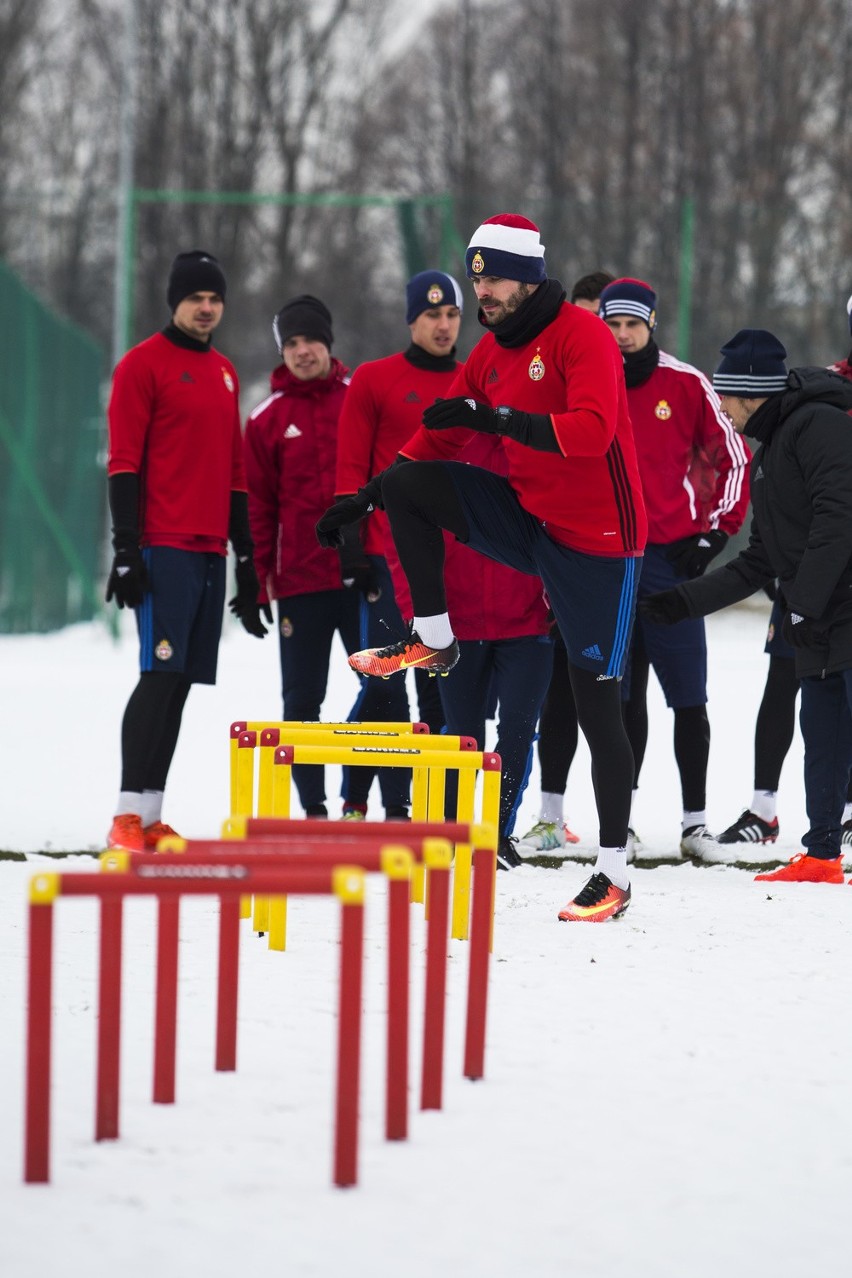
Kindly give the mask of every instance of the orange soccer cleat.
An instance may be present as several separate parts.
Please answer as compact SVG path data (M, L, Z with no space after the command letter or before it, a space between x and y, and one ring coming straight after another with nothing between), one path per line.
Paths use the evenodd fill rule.
M599 922L618 917L626 911L631 901L631 891L629 886L625 889L617 888L604 873L594 873L580 892L558 915L559 921L576 921Z
M107 844L108 849L132 852L142 852L146 850L145 839L140 817L131 813L124 813L115 816L108 835Z
M145 851L155 851L159 840L169 836L176 837L180 837L177 832L169 825L159 820L143 828Z
M785 882L838 883L842 884L844 880L842 865L842 857L828 859L811 856L805 853L799 853L786 865L774 871L757 874L754 881Z
M419 668L433 675L446 675L459 659L458 642L454 638L447 648L435 649L423 643L416 631L412 629L408 637L386 647L366 649L352 654L349 658L349 666L361 674L386 678L395 673L411 668Z

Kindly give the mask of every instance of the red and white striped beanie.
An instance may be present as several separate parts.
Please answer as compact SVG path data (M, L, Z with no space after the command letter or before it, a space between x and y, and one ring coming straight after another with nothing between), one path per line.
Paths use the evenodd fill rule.
M473 279L484 276L491 276L529 283L541 283L547 278L544 259L545 247L541 242L539 229L531 220L516 214L500 214L488 219L479 226L470 241L465 257L466 275Z

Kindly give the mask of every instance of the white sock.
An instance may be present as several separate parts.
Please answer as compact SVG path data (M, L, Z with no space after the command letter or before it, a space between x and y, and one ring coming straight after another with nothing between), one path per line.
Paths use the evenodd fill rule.
M429 647L439 650L449 647L454 638L448 612L428 617L422 617L414 616L413 621L413 627L424 644Z
M144 804L143 797L141 792L131 792L121 791L119 794L118 804L115 815L134 814L141 818L143 813Z
M563 821L563 795L545 792L541 793L541 819L544 823L561 825Z
M616 887L624 890L629 886L630 881L626 858L626 847L610 848L600 847L594 869L596 873L604 873Z
M777 810L777 792L771 791L755 791L751 802L750 811L755 815L767 822L771 822L775 819Z
M702 826L706 827L706 810L696 811L684 811L682 821L682 830L685 831L694 826Z
M164 792L145 789L142 793L143 810L141 815L142 823L145 827L161 820Z
M842 820L844 824L852 818L852 803L846 803L844 807L843 816Z

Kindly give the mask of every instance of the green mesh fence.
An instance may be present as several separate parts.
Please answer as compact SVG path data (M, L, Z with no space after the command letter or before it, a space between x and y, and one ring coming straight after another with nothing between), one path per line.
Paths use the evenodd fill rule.
M5 373L0 381L0 633L47 632L95 616L102 606L97 585L105 519L105 487L102 458L103 419L99 396L104 357L94 341L47 309L6 265L0 261L0 349Z

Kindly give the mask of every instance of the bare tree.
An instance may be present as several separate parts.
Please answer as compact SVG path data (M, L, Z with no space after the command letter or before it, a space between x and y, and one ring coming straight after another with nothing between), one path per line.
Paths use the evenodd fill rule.
M691 324L693 360L707 366L734 325L760 322L788 336L794 359L828 359L837 353L839 308L852 285L852 151L848 144L852 95L852 11L847 0L612 0L538 0L522 7L507 0L449 0L418 28L408 47L383 40L388 0L136 0L139 32L136 187L146 193L137 204L134 339L165 322L164 274L175 251L202 245L221 256L231 284L223 339L250 377L261 376L269 362L265 325L286 294L305 290L323 294L336 316L339 341L349 361L374 356L399 343L401 286L413 262L437 259L460 274L466 238L481 218L508 208L526 212L542 224L551 271L565 280L599 266L649 278L659 290L663 339L672 346L678 312ZM113 0L1 0L0 16L0 252L57 305L107 343L114 255L122 7ZM684 241L689 211L694 214L694 243ZM453 202L449 230L444 196Z
M358 136L367 169L415 190L445 174L468 229L480 214L513 207L540 219L552 268L566 275L600 266L650 278L660 292L664 339L673 345L679 306L692 334L691 356L706 366L715 361L720 341L738 324L791 325L798 358L818 358L807 298L813 286L826 294L824 262L848 258L851 184L836 179L849 171L848 123L852 21L847 0L789 0L782 6L759 0L619 0L541 0L530 6L463 1L439 13L369 107L370 130ZM417 69L435 65L440 55L445 75L438 90ZM470 115L463 137L475 140L474 152L459 149L461 101ZM383 137L375 122L392 116L402 121L393 138ZM444 40L463 19L466 42ZM694 219L694 241L685 240L690 212ZM475 92L458 84L462 74L474 82ZM464 175L452 162L463 154Z
M10 244L10 222L16 214L9 202L18 186L18 196L27 176L20 152L22 111L22 103L38 69L36 50L44 6L43 0L4 0L0 7L0 256L8 255Z

